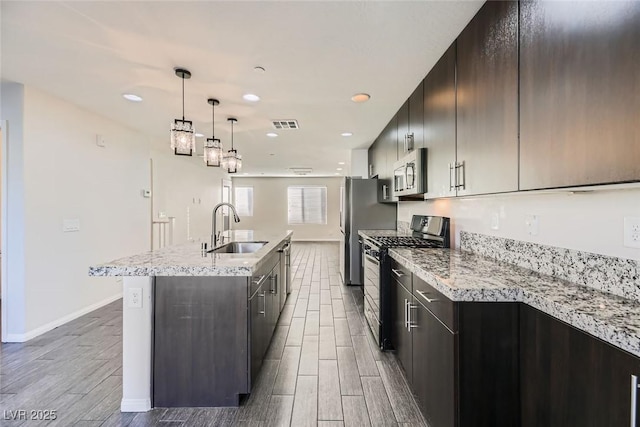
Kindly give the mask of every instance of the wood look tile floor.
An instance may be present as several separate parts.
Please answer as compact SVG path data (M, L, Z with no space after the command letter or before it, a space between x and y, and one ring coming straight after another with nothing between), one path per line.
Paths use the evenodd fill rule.
M146 413L121 413L119 409L122 383L121 361L122 301L117 301L23 344L3 344L0 348L0 426L36 425L57 426L356 426L426 426L394 355L380 352L364 322L362 288L342 286L339 279L338 248L336 243L294 243L292 255L292 290L282 313L254 391L239 408L158 408ZM40 422L9 419L12 411L21 410L57 410L57 420Z

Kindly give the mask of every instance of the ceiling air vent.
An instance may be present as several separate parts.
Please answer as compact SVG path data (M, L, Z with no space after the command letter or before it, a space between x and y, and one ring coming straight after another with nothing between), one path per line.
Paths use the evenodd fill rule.
M310 174L313 170L312 168L304 167L292 167L294 168L290 168L290 171L296 175L305 175Z
M287 120L272 120L272 123L275 129L281 130L284 129L299 129L299 126L297 120L291 119Z

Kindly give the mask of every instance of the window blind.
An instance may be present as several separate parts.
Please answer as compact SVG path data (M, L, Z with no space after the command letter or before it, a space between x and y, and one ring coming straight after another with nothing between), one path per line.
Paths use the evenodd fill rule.
M240 217L247 216L253 216L253 187L235 187L235 205L237 213Z
M292 186L288 188L288 224L327 224L327 188L319 186Z

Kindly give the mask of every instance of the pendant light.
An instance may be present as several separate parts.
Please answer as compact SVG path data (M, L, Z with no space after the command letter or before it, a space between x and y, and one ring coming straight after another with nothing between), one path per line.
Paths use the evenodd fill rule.
M234 135L233 128L234 124L238 120L235 118L229 118L227 119L231 124L231 148L223 158L222 161L222 167L226 168L228 173L237 173L241 169L242 165L242 161L241 157L234 148Z
M220 167L223 155L223 148L220 139L215 138L215 106L220 104L217 99L209 98L208 102L212 107L212 137L207 139L204 148L204 161L207 167Z
M174 152L175 155L192 156L195 151L196 143L195 130L192 121L185 120L184 113L184 80L191 78L191 74L187 69L175 68L175 74L182 79L182 120L178 119L175 119L171 126L171 148Z

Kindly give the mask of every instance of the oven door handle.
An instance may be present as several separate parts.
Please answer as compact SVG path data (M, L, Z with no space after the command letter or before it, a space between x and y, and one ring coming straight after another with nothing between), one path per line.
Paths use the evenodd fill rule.
M366 259L373 263L377 265L379 265L379 260L376 259L370 255L369 255L365 253L365 255Z

